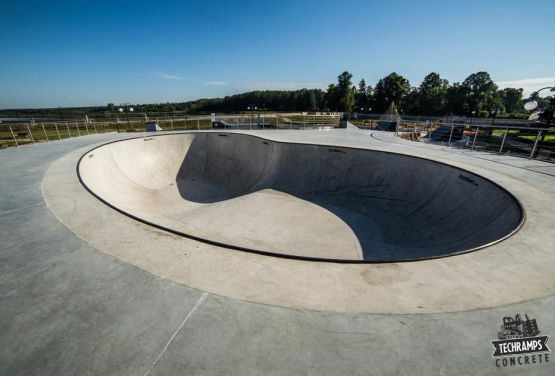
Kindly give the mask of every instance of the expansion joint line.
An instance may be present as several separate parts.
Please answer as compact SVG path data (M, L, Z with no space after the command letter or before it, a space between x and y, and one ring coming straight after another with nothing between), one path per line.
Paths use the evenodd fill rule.
M205 291L200 297L194 306L186 316L174 333L172 335L160 353L147 371L143 376L148 376L152 370L156 365L162 357L173 341L179 332L185 324L196 311L204 301L208 295Z

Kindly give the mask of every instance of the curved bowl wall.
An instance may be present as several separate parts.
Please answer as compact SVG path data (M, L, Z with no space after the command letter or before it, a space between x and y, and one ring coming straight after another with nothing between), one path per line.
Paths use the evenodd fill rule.
M82 184L95 196L115 209L147 224L184 236L238 250L296 258L341 262L384 262L407 261L441 257L475 250L504 239L516 231L523 222L524 212L518 201L506 190L487 179L459 168L422 158L371 150L318 145L281 143L243 134L209 132L173 134L124 140L103 145L86 153L79 162L78 171Z

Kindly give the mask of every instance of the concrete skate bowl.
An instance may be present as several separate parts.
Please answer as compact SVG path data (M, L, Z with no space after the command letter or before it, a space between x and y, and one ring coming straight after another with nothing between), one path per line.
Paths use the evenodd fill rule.
M500 186L485 178L450 165L411 156L371 150L319 145L276 142L247 134L206 132L173 134L129 139L106 144L89 151L81 157L77 169L80 181L87 190L107 205L132 218L172 233L230 249L305 260L356 263L413 261L454 255L477 250L507 238L518 230L524 221L524 211L514 196Z

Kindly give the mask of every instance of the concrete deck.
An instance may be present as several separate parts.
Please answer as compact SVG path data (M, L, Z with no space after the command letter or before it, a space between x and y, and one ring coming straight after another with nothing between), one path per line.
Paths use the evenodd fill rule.
M510 367L496 367L490 340L495 339L503 317L523 313L537 319L542 335L555 334L555 279L553 254L554 216L550 208L554 197L555 167L544 163L481 153L471 153L402 141L385 134L297 131L269 131L255 133L270 140L365 148L417 155L457 166L486 177L508 188L522 203L528 216L522 229L508 240L473 253L442 259L400 264L368 265L337 265L281 259L232 251L174 236L117 213L86 192L75 177L76 160L94 146L126 135L92 136L0 152L0 287L0 375L57 374L169 375L180 374L291 374L322 375L355 374L367 375L460 374L486 375L505 374L554 374L553 362Z

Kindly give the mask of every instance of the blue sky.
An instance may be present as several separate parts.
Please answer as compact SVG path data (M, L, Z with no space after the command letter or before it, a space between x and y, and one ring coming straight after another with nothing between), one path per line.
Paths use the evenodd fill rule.
M103 105L109 102L154 103L220 96L257 89L294 89L302 87L327 87L344 69L353 73L355 82L363 78L371 84L393 71L406 76L415 87L427 73L434 71L451 81L461 81L471 73L485 69L502 86L523 86L529 91L535 86L555 83L555 22L555 0L427 1L278 1L23 1L7 0L0 3L0 108L10 108Z

